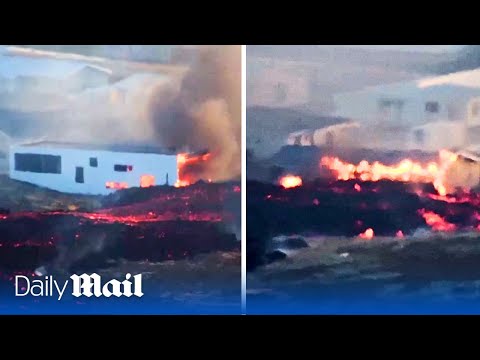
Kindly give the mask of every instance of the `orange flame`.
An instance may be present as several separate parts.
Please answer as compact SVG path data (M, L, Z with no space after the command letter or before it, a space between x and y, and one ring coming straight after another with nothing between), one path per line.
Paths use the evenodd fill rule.
M302 186L302 178L298 176L292 175L287 175L280 178L279 183L282 186L287 189L288 188L292 188Z
M195 180L191 171L192 167L193 167L209 160L212 154L208 153L199 155L193 155L186 153L182 153L177 155L177 180L174 185L176 187L182 187L191 185ZM210 182L213 180L209 179L207 180Z
M361 238L367 240L371 240L374 236L374 232L372 228L369 228L362 233L358 235Z
M150 187L155 185L155 177L152 175L142 175L140 179L140 187Z
M382 179L386 179L396 181L432 183L439 194L443 196L447 194L447 188L445 184L446 173L449 168L457 159L457 155L447 150L441 150L439 153L439 162L430 162L425 165L409 159L405 159L394 165L385 165L377 161L372 163L363 160L357 165L351 164L343 161L336 157L323 156L319 164L335 172L338 180L343 180L358 179L362 181L377 181Z
M425 221L433 230L440 231L455 231L456 229L456 225L448 222L442 217L434 212L430 211L426 211L425 209L420 209L419 212L425 220Z
M399 238L404 238L404 235L402 230L398 230L396 234L396 237Z
M121 182L107 181L106 184L106 188L117 189L124 189L128 188L128 184L125 182Z

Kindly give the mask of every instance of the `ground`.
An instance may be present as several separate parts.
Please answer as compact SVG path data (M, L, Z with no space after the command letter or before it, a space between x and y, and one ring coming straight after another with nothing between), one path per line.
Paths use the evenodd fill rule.
M10 179L7 175L0 175L0 208L7 209L11 212L26 211L72 210L83 209L90 212L101 207L101 197L97 196L75 195L63 193L39 187L31 184Z
M219 221L179 219L186 214L192 216L204 209L221 212L236 211L235 205L240 195L232 190L233 184L201 184L182 189L160 187L129 189L108 197L65 194L10 179L6 176L0 176L0 223L2 230L0 236L0 313L55 313L135 314L222 313L240 313L240 246L233 233ZM142 274L145 296L140 299L120 299L116 302L93 299L66 299L59 304L54 298L14 298L14 275L27 275L34 279L41 279L48 274L60 281L67 280L72 273L97 272L104 279L116 278L123 281L126 273ZM171 213L179 217L163 221L130 222L122 220L121 211L142 216L145 212L154 211L161 216L162 212ZM114 213L112 220L105 222L88 218L108 205L108 214ZM227 193L224 203L215 195Z
M478 233L449 235L438 233L427 233L422 237L397 239L393 238L379 238L368 241L350 238L318 237L305 238L310 247L293 250L285 250L287 258L256 269L248 274L247 305L252 312L285 313L467 313L480 313L480 239ZM267 303L276 304L268 308Z

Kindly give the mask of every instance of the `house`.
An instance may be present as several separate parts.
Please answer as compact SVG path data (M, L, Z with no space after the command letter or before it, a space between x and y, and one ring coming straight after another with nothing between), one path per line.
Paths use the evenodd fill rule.
M343 146L363 147L381 149L416 149L428 151L434 151L444 148L461 148L480 143L480 102L476 101L480 98L480 69L476 69L439 76L369 87L356 91L334 94L335 114L360 124L359 128L349 128L347 137L336 130L330 132L328 142ZM327 139L320 144L315 145L326 145Z
M441 76L423 78L410 81L393 83L384 85L369 87L357 91L335 94L334 97L335 111L337 115L367 123L383 126L407 127L420 125L434 121L465 121L468 114L468 103L471 99L480 95L480 69L470 70Z
M146 187L156 185L173 185L177 180L177 153L172 149L162 149L148 146L79 144L44 141L35 143L12 145L10 149L9 160L9 173L11 178L66 193L91 194L108 194L118 189L133 187Z

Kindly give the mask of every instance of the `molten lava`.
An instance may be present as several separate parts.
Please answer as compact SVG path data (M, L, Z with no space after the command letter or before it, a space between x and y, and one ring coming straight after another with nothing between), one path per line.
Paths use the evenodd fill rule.
M298 176L292 175L287 175L280 178L279 183L282 186L287 189L290 188L298 187L302 185L302 178Z
M435 188L440 195L445 196L448 192L446 181L446 174L451 165L457 160L457 155L446 150L439 151L439 161L422 164L409 159L405 159L394 165L385 165L377 161L372 163L364 160L357 164L357 165L345 162L336 157L324 156L319 163L335 173L338 180L344 180L357 179L363 181L378 181L383 179L396 181L409 182L432 183Z
M428 225L432 227L433 230L440 231L445 231L447 232L456 230L456 225L448 222L442 217L434 212L430 211L426 211L425 209L421 209L418 214L422 215Z
M176 187L181 187L188 186L195 182L196 178L196 169L203 166L211 157L211 153L206 153L199 155L193 155L185 153L177 154L177 180L174 185ZM211 182L211 179L208 180Z
M359 237L363 239L370 240L374 237L374 232L372 228L369 228L364 232L360 234L359 233Z

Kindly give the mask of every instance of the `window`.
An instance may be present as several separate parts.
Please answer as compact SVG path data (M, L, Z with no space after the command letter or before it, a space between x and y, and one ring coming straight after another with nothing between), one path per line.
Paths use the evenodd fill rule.
M404 101L399 99L380 99L378 102L378 108L382 111L388 110L394 108L400 109L403 107L404 103Z
M287 99L287 87L284 85L286 84L278 83L275 87L274 92L275 90L275 101L278 103L285 103L285 102Z
M84 183L84 171L83 167L76 167L75 178L75 182L78 183Z
M471 105L471 115L474 117L476 117L480 115L480 103L476 102Z
M405 103L405 101L401 99L390 99L382 99L378 100L379 119L386 122L395 123L401 122L403 117L403 110Z
M414 131L414 135L415 141L417 144L424 144L425 138L425 131L422 129L418 129Z
M41 154L19 153L15 153L14 157L15 167L16 171L32 172L39 173L44 173L61 174L61 156L47 155Z
M129 172L133 170L133 166L131 165L121 165L117 164L115 165L114 166L114 171L121 172Z
M91 157L89 160L91 168L92 167L98 167L98 162L97 158L95 158Z
M425 107L425 111L431 113L438 113L439 111L439 107L440 107L438 102L426 102Z

